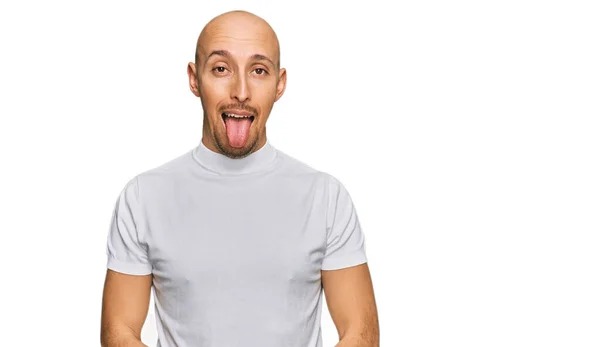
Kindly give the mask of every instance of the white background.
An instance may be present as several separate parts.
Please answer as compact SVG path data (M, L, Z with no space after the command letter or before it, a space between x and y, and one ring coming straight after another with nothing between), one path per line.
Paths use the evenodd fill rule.
M340 179L351 193L367 238L367 250L379 308L382 346L600 346L600 23L600 12L594 1L368 1L359 3L256 1L5 1L0 6L0 142L2 163L0 227L2 346L99 346L101 297L106 265L106 238L114 202L125 181L198 145L202 126L201 104L187 88L186 63L192 60L197 35L209 18L231 9L247 9L270 21L281 41L283 67L288 68L288 89L274 108L267 126L269 140L283 151ZM333 347L338 336L324 305L323 325L325 346ZM153 347L157 340L152 307L143 332L143 342Z

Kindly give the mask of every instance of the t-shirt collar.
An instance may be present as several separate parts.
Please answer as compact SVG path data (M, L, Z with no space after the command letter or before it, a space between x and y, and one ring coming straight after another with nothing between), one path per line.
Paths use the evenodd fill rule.
M192 152L194 159L203 168L215 174L228 175L237 175L258 172L268 169L274 162L276 158L276 151L272 144L267 140L265 144L259 149L243 158L234 159L213 151L210 149L201 141L198 145Z

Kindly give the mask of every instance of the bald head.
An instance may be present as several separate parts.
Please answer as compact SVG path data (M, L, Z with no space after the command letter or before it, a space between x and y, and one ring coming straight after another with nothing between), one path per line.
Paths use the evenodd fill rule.
M270 25L263 19L256 15L246 11L237 10L224 13L214 18L205 25L198 38L196 47L195 58L195 64L198 65L212 53L219 48L219 43L230 42L232 41L247 45L253 44L264 51L257 54L266 56L274 65L278 70L280 66L280 50L279 41L276 34Z

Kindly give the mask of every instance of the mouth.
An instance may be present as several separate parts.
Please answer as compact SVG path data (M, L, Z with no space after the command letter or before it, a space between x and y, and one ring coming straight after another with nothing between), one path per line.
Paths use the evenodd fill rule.
M227 116L228 117L239 119L250 119L250 121L254 121L254 115L250 113L243 112L237 111L233 111L235 112L225 112L221 113L221 118L223 118L223 122Z
M221 114L221 117L223 121L223 125L225 126L225 121L228 117L236 119L248 119L252 122L254 121L255 117L253 114L245 112L246 111L235 111L233 112L225 112Z

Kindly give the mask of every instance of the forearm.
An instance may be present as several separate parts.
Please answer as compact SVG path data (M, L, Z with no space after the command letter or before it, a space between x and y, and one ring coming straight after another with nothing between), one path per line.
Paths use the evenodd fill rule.
M379 345L372 344L367 341L356 338L344 338L339 341L335 346L336 347L379 347Z
M346 337L347 338L343 338L334 346L337 347L360 347L364 346L366 347L366 345L356 338L352 338Z
M109 339L102 343L102 347L148 347L148 346L144 344L138 339L134 337L116 337L118 338Z
M118 330L107 330L102 332L101 339L101 346L104 347L149 347L142 343L140 337L133 334L133 332Z
M345 334L335 346L336 347L380 347L379 334L378 328L377 327L367 332L367 331L360 333L349 334Z

